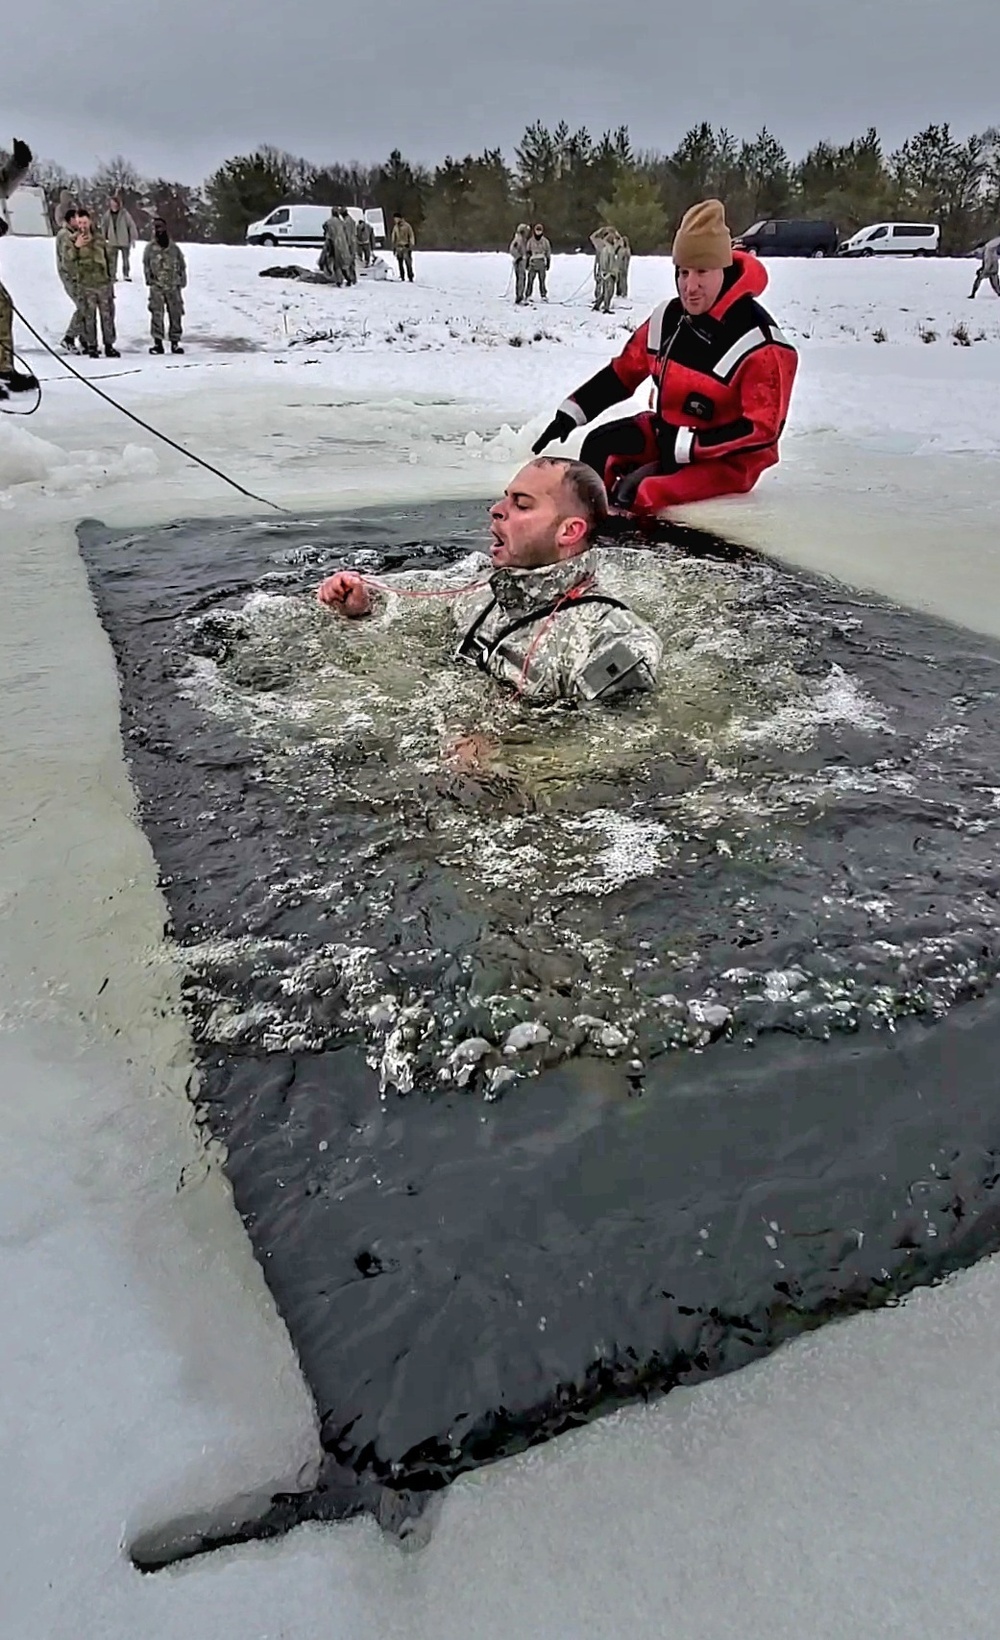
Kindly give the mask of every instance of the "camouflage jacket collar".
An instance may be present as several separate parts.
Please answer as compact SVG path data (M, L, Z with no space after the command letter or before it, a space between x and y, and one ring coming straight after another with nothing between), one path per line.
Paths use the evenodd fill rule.
M576 556L539 569L514 569L506 567L495 570L490 578L490 586L498 605L513 616L528 614L535 608L541 608L565 596L577 584L594 578L596 570L596 552L590 550Z

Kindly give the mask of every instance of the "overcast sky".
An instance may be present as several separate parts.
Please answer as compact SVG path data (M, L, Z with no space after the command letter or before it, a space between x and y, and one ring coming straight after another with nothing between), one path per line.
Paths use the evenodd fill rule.
M890 147L930 121L949 121L961 136L1000 121L1000 0L624 0L327 0L35 0L4 9L4 85L0 142L21 135L37 153L83 173L117 152L130 156L143 172L198 182L225 158L267 142L319 161L383 158L394 146L425 163L498 143L510 154L527 122L586 124L593 133L627 122L636 146L670 149L691 123L704 119L749 136L765 122L797 157L821 136L843 141L875 123Z

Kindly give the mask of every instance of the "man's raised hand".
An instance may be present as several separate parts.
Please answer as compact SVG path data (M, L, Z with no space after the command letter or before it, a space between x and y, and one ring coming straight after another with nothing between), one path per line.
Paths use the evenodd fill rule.
M318 587L316 595L318 602L325 607L337 611L349 618L359 618L369 614L371 610L371 597L363 576L354 570L338 570L328 577Z

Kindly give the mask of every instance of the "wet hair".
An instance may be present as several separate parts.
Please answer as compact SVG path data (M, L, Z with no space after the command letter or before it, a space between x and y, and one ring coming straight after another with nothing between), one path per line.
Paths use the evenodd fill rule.
M587 522L589 539L597 534L608 517L608 498L604 482L594 469L585 463L568 457L550 456L541 456L536 458L532 464L541 467L557 468L561 470L564 484L569 489L580 512Z

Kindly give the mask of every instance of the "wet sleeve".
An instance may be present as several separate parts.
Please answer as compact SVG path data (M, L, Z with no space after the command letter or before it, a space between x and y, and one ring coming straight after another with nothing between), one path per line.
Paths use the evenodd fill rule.
M655 630L628 609L615 613L615 618L603 620L588 653L571 669L568 692L585 702L599 701L603 703L635 693L648 692L655 687L662 651L661 641Z

